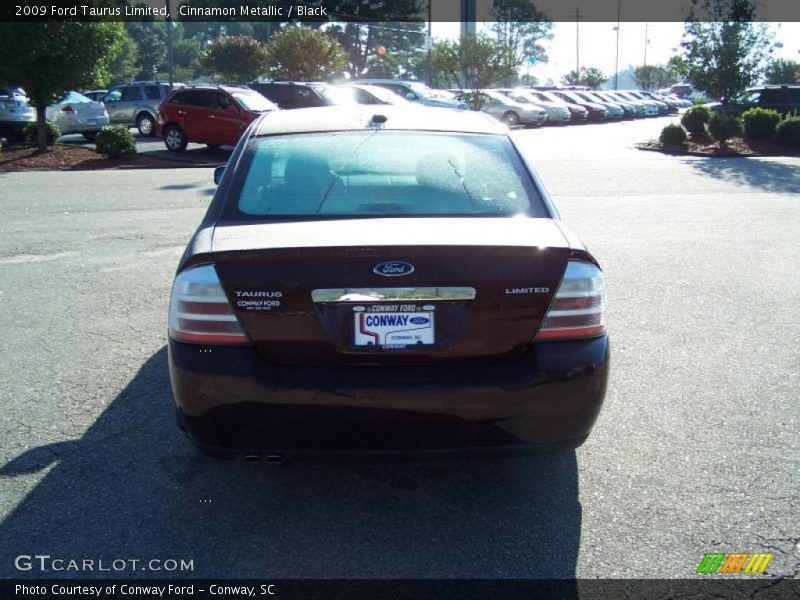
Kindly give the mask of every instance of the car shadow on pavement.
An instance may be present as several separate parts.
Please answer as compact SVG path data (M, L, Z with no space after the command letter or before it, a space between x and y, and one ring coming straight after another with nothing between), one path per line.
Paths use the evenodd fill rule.
M146 360L139 372L80 439L33 448L0 468L4 484L50 469L0 525L1 577L193 577L352 578L574 578L581 531L576 452L522 457L383 462L294 462L279 467L209 459L196 452L176 429L164 347ZM103 559L107 566L115 559L193 560L193 571L176 572L125 570L119 572L15 571L15 556L43 554L66 559ZM569 582L564 597L576 597Z
M751 187L758 191L777 193L797 194L800 189L800 169L796 161L791 163L779 162L775 160L754 158L735 158L682 159L685 163L703 174L732 184Z
M161 186L156 189L162 190L175 191L181 191L195 188L200 187L201 184L195 183L190 183L186 184L170 184Z

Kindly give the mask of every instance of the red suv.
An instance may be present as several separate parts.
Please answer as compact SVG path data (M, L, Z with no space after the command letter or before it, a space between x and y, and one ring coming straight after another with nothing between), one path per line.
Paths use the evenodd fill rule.
M255 91L242 87L214 86L190 86L175 89L159 106L155 133L164 139L165 145L170 151L179 152L184 150L188 142L205 143L212 149L222 145L235 145L249 124L265 111L278 110L277 106Z

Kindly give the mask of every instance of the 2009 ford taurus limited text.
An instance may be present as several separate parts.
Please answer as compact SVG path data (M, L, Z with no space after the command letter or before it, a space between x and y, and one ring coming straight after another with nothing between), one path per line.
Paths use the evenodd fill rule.
M224 456L459 449L502 450L579 446L589 434L604 400L609 364L609 344L606 330L604 279L596 260L561 222L538 177L517 150L506 127L482 113L387 106L354 106L267 112L250 126L234 150L206 215L180 261L172 291L169 320L169 364L180 425L205 453Z

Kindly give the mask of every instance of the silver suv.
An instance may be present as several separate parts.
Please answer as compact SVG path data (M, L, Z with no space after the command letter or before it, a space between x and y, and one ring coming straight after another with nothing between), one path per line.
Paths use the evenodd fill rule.
M0 85L0 137L6 137L10 140L21 140L24 126L36 120L36 114L34 108L29 104L25 92L20 87Z
M154 128L160 103L170 93L170 85L164 82L156 81L135 81L128 84L112 87L102 99L108 113L111 124L136 126L140 134L146 137L155 135ZM181 87L185 84L175 83L172 87Z

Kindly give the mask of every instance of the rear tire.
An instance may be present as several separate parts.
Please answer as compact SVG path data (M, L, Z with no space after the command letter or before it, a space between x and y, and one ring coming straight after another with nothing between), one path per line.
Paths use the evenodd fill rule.
M173 152L180 152L184 151L187 145L186 136L180 127L176 125L170 125L165 128L163 133L165 145L166 145L167 149Z
M137 117L136 124L137 128L141 136L146 137L150 137L154 135L154 131L155 123L154 118L150 114L146 113L142 113Z

